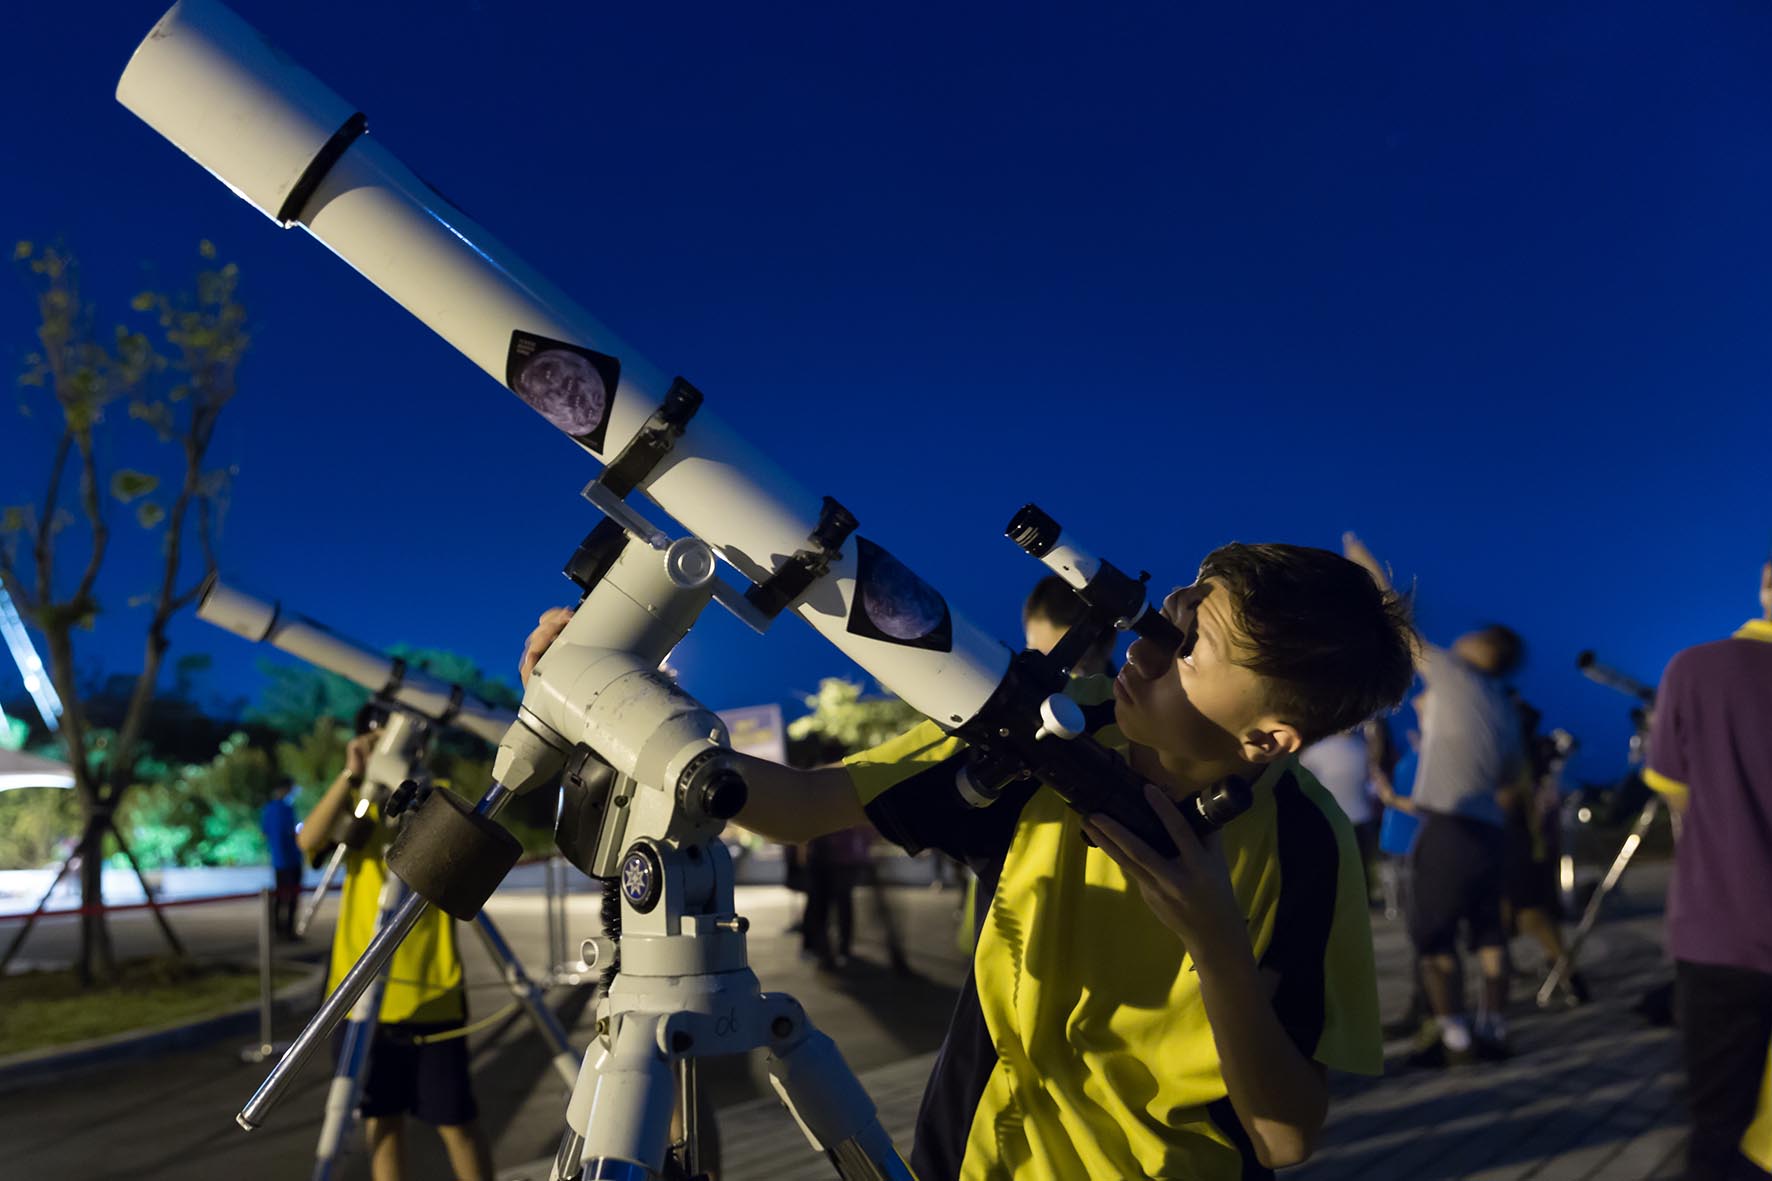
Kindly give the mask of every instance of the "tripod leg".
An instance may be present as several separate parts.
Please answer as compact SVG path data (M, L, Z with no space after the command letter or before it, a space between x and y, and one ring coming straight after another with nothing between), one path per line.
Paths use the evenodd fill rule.
M879 1122L876 1107L843 1058L834 1042L807 1022L796 1039L772 1053L767 1064L777 1092L815 1148L825 1152L843 1181L915 1181L914 1175Z
M338 1165L345 1139L354 1123L355 1114L366 1082L370 1055L386 980L383 974L364 993L345 1028L339 1059L327 1095L321 1134L316 1146L312 1181L329 1181Z
M534 1026L551 1050L553 1063L569 1088L575 1084L579 1076L581 1063L579 1055L571 1048L567 1036L540 989L528 974L483 909L473 922L489 953L502 970L505 981L513 996L521 1003Z
M321 1134L316 1146L313 1181L329 1181L336 1169L366 1083L372 1045L379 1020L389 972L385 965L353 1005L345 1030L340 1055L327 1096ZM377 931L386 926L409 892L403 882L390 872L384 881L378 901Z
M38 917L43 913L56 889L72 865L77 852L64 859L50 885L41 898L37 906L20 927L0 959L0 970L4 970L24 942Z
M555 1160L554 1181L575 1181L578 1177L646 1181L662 1173L667 1153L676 1085L671 1064L658 1044L658 1018L642 1014L631 1014L621 1020L612 1040L592 1047L585 1059L566 1112L568 1128Z
M348 851L347 846L341 843L335 846L318 882L296 923L294 929L297 936L304 936L315 918Z
M1617 885L1660 810L1660 800L1652 797L1643 807L1601 884L1594 894L1565 950L1538 991L1536 999L1539 1007L1547 1007L1560 989L1566 986L1581 947L1596 923L1604 899Z
M184 946L175 933L153 893L142 869L125 839L112 818L107 817L105 823L119 849L129 863L142 889L150 911L176 957L184 957L186 953Z

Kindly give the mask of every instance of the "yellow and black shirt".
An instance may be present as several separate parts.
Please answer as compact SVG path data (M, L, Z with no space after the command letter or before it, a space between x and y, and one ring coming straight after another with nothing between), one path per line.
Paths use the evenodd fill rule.
M460 1022L466 1016L462 964L455 939L454 920L433 906L425 914L394 953L378 1020L384 1025L401 1022L432 1023ZM387 875L384 858L386 833L379 821L364 849L348 852L344 865L344 882L330 958L327 991L330 995L369 944L377 928L380 894ZM378 818L374 808L369 818Z
M1206 1181L1268 1177L1231 1107L1191 961L1177 935L1158 921L1109 856L1085 844L1076 814L1044 786L1013 787L989 809L968 808L953 786L960 741L929 723L846 761L860 798L882 834L912 852L935 847L965 862L979 877L975 956L919 1112L912 1165L921 1181L1081 1181L1086 1178L1183 1178ZM1382 1062L1373 956L1361 866L1350 826L1329 795L1290 758L1272 765L1256 785L1254 807L1222 830L1222 847L1258 962L1279 977L1272 1003L1282 1024L1306 1056L1336 1069L1377 1074ZM1107 677L1072 682L1095 738L1122 749Z

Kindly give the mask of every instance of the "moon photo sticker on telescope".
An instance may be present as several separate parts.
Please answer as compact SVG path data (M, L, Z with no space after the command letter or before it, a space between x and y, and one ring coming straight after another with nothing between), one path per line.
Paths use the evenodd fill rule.
M603 450L610 412L619 380L620 362L615 358L579 346L513 330L507 364L507 386L556 427L600 455Z
M947 604L941 594L883 548L857 536L857 586L846 628L851 634L910 647L946 652L952 651L952 621Z

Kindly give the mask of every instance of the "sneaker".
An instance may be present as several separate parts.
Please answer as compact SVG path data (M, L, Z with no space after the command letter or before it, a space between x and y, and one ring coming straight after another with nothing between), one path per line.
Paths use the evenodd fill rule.
M1467 1066L1475 1061L1473 1050L1450 1050L1437 1035L1433 1041L1411 1051L1405 1058L1406 1066L1429 1069Z
M1428 1069L1467 1065L1474 1060L1471 1049L1452 1051L1444 1043L1437 1020L1429 1016L1420 1026L1404 1059L1406 1065Z
M1577 1005L1584 1005L1590 1003L1592 999L1591 989L1584 975L1579 972L1575 972L1570 975L1568 982L1569 989Z

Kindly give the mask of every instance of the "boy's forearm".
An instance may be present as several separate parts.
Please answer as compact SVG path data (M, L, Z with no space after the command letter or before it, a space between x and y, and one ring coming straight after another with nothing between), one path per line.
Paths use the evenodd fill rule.
M1229 1097L1263 1164L1272 1169L1298 1163L1309 1156L1327 1113L1328 1093L1325 1070L1301 1052L1281 1025L1270 998L1272 990L1258 968L1250 948L1245 944L1195 955L1203 1002L1218 1052Z
M747 784L747 802L734 819L741 826L775 841L793 844L864 823L867 819L848 772L840 766L803 771L741 754L740 770Z
M337 816L348 804L356 783L347 772L342 771L307 815L296 834L297 844L305 857L311 857L328 843Z

